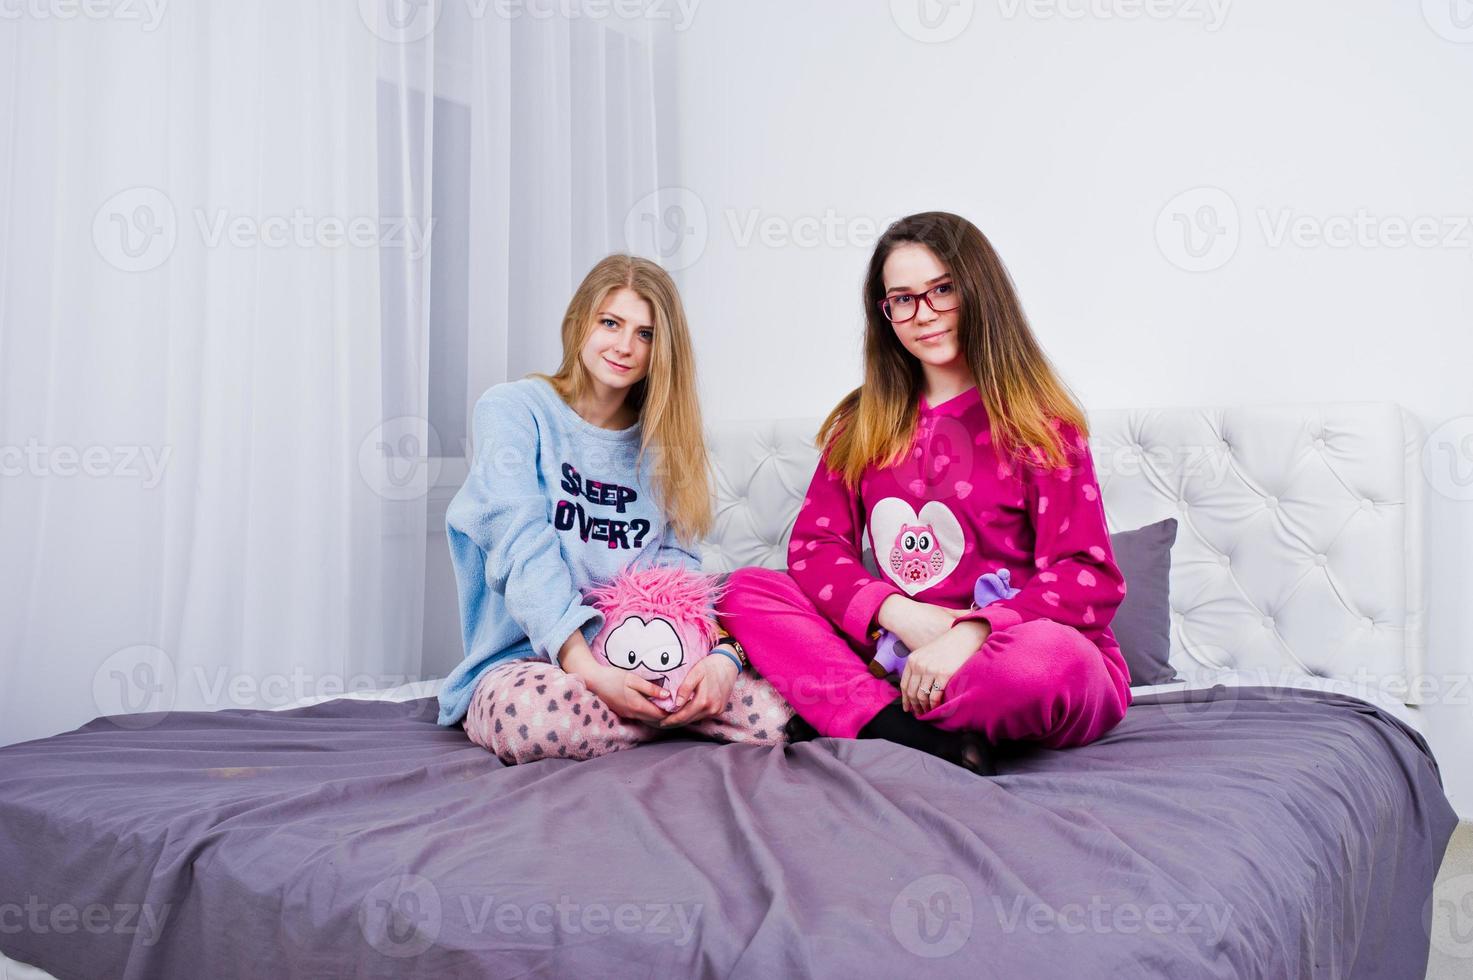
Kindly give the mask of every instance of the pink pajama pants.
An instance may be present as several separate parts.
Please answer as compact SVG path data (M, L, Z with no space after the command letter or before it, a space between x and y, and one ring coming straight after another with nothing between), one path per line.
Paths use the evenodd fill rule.
M1085 745L1106 733L1122 719L1130 703L1128 672L1117 647L1100 648L1072 627L1039 618L991 632L978 652L949 680L939 704L916 717L945 730L968 730L982 734L988 741L1031 740L1051 749ZM895 684L870 675L866 662L873 650L857 648L827 620L786 573L762 568L745 568L731 574L726 595L716 608L725 628L741 642L751 662L793 708L823 736L852 737L886 705L900 696Z
M519 660L490 669L478 682L463 724L469 738L510 765L547 758L588 759L674 734L693 732L719 741L774 746L785 743L783 727L794 713L769 682L750 669L741 672L721 713L668 730L617 716L578 676L542 660Z

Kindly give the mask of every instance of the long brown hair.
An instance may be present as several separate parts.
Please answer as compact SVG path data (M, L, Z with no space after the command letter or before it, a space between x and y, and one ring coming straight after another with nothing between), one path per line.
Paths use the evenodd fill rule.
M923 376L921 363L905 349L878 305L886 296L882 269L892 249L912 242L927 247L947 268L960 293L958 341L989 416L994 447L1003 459L1014 458L1027 465L1068 466L1067 449L1057 427L1063 421L1076 426L1081 440L1089 435L1084 412L1053 368L1029 326L1010 276L986 236L967 219L947 212L926 212L899 219L888 227L874 247L863 287L865 317L864 384L847 395L825 420L816 439L826 452L829 470L841 474L852 489L868 465L894 466L914 441Z
M673 280L661 267L646 259L615 253L595 264L574 293L562 321L563 358L555 375L531 374L548 381L569 405L576 405L591 391L591 379L580 357L596 315L612 291L628 287L651 306L654 320L650 365L646 376L630 388L626 398L643 422L638 467L650 449L655 449L659 464L653 483L662 510L681 541L690 546L700 541L712 527L709 465L697 392L693 349L682 302Z

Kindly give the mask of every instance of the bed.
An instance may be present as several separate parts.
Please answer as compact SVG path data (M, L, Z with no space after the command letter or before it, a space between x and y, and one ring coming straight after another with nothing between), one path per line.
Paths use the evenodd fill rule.
M1427 960L1432 884L1456 819L1418 722L1416 697L1424 647L1418 428L1395 404L1096 411L1091 441L1112 532L1175 515L1181 523L1172 557L1171 658L1183 681L1138 689L1126 720L1096 744L1061 752L1013 746L989 780L888 742L821 739L778 750L673 738L584 763L549 760L511 768L434 722L434 682L269 711L186 712L96 720L72 732L0 749L0 947L10 977L820 976L1095 977L1421 977ZM709 569L782 564L787 534L815 461L813 420L724 424L712 428L719 519L705 558Z

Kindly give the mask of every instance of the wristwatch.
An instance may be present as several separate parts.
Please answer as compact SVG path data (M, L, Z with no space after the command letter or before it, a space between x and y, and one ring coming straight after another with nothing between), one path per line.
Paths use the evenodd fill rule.
M750 663L741 644L723 628L718 625L718 638L715 645L720 646L727 646L737 657L743 669L749 668Z

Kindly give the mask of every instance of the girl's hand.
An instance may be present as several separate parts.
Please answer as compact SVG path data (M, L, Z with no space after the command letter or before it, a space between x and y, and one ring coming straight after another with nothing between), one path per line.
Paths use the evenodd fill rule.
M616 668L596 659L579 630L574 630L559 650L559 663L566 672L578 678L618 716L625 719L656 722L666 717L666 711L650 700L664 698L664 689L632 672Z
M716 715L723 710L730 697L739 672L737 666L729 657L718 654L709 654L695 663L684 679L676 695L677 710L658 724L659 728L673 728Z
M941 636L913 651L907 660L901 678L902 710L919 716L929 711L941 702L947 684L951 678L981 647L991 629L987 621L969 621L954 625Z
M665 718L667 713L664 709L653 703L651 699L664 698L664 689L633 672L597 663L593 668L578 672L586 686L620 718L655 723Z
M880 626L899 637L909 650L917 651L950 631L956 619L965 610L954 610L944 607L921 602L896 594L887 598L880 608L877 618Z

